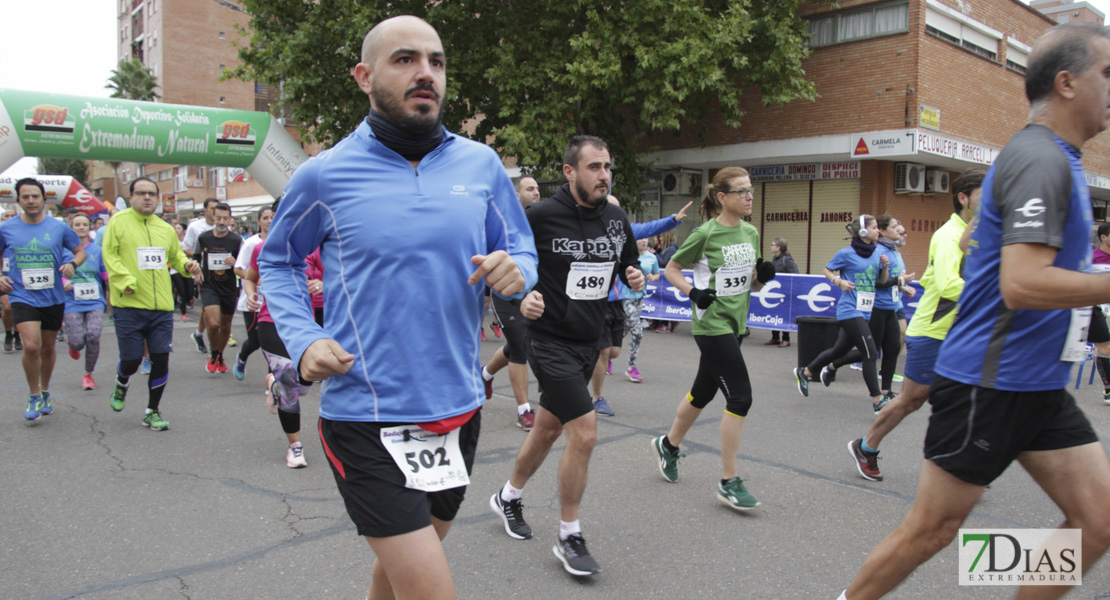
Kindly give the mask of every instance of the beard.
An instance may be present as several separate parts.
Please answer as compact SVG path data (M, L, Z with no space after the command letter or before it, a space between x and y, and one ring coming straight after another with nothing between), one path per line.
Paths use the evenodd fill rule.
M591 191L586 188L578 181L575 182L575 187L578 197L582 199L586 204L593 208L600 206L603 203L607 202L607 198L608 188L601 192L599 196L597 197L592 196L591 193L597 194L597 190Z
M415 137L429 135L441 126L443 113L445 105L433 87L429 85L424 86L418 85L404 92L405 97L416 91L426 91L431 92L439 103L439 109L433 113L432 108L426 105L418 105L419 114L406 114L402 104L402 98L380 88L373 88L370 93L374 100L379 112L395 123L406 133Z

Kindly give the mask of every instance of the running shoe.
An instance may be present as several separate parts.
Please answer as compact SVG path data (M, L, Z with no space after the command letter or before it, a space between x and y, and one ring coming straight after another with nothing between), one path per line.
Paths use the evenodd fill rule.
M679 454L678 450L672 451L667 450L663 443L664 436L660 436L652 440L652 446L657 455L658 461L658 467L661 474L668 482L677 482L679 478L678 473L678 460L686 455Z
M896 373L892 375L892 381L895 382L900 382L898 383L904 382L904 378L903 376Z
M878 452L873 454L866 452L862 449L863 438L859 438L849 442L848 447L848 451L853 458L858 472L864 479L871 481L882 481L883 477L877 465L878 457Z
M1108 405L1110 405L1110 388L1108 388L1104 390L1104 403Z
M287 451L286 458L287 468L302 468L307 466L307 463L303 455L303 447L301 442L295 442L290 445Z
M614 416L615 412L611 408L603 397L599 397L594 403L595 412L601 415L606 416Z
M240 381L244 380L245 376L245 372L246 362L242 359L241 354L237 356L236 361L232 371L235 378Z
M79 360L81 358L81 354L80 351L69 348L68 351L69 356L75 360Z
M94 390L96 386L94 378L91 374L87 374L82 377L82 386L83 390Z
M808 397L809 385L808 379L804 373L804 367L799 367L794 369L794 373L796 380L797 388L800 394L804 397Z
M53 408L52 403L51 396L50 392L46 390L41 390L42 405L39 411L41 415L49 415L53 413Z
M500 492L496 492L491 498L489 504L494 513L501 517L506 532L511 538L520 540L529 539L533 536L532 528L523 519L523 507L521 498L507 502L501 501Z
M483 379L486 400L492 399L493 393L493 379L486 380L483 376ZM483 368L480 372L484 371L484 365Z
M823 367L820 373L820 379L824 386L828 387L835 381L836 377L836 369L832 368L831 369L831 365L827 365Z
M206 371L209 373L216 373L218 368L216 358L211 356L206 364Z
M123 410L125 406L125 401L128 389L128 388L121 387L117 381L113 392L109 399L112 410L119 412Z
M199 353L207 354L208 350L203 338L203 334L199 332L194 332L192 335L196 348Z
M523 429L523 431L528 432L533 429L535 420L535 414L534 410L530 409L522 413L518 413L517 422L516 420L517 426Z
M893 392L888 392L880 396L879 402L873 403L873 409L875 413L879 413L883 407L889 403L895 396L894 396Z
M491 329L497 338L503 338L500 326L496 323L491 323Z
M750 494L746 489L741 478L735 477L724 483L718 482L717 493L717 498L730 507L736 510L743 511L754 509L760 505L760 501Z
M480 333L480 338L482 342L488 341L485 333L484 328L481 328Z
M42 406L42 402L41 397L37 395L29 396L26 412L25 410L25 420L34 421L39 419L41 415L40 410Z
M161 431L169 428L169 424L160 414L157 410L145 414L142 420L143 425L150 428L155 431Z
M152 363L149 357L144 357L142 361L140 369L140 373L148 375L151 373L152 367Z
M612 361L608 359L606 371L606 375L611 375L613 374L612 367Z
M23 343L21 337L21 335L17 330L14 334L14 349L17 351L23 351Z
M562 563L568 573L578 576L588 576L598 573L600 569L597 563L592 557L586 547L586 543L581 534L573 534L564 539L560 539L553 547L553 552Z
M64 330L60 330L57 332L56 341L58 342L62 342L66 341Z
M217 372L222 374L228 372L228 368L227 368L223 358L222 354L217 357Z
M4 344L4 351L9 352L13 351L14 343L14 333L11 331L6 331L5 335Z
M187 314L182 314L181 317L182 322L187 322L188 319Z
M862 371L862 363L858 362L856 363L852 363L849 367L853 370L859 371Z
M278 397L275 387L276 379L272 373L268 373L265 382L266 386L265 399L265 404L267 409L271 414L275 415L278 413L278 409L277 405Z
M631 381L635 383L639 383L643 381L643 379L637 367L631 365L626 371L626 375Z
M238 346L237 345L237 343L233 337L229 334L227 345L227 346L232 347Z

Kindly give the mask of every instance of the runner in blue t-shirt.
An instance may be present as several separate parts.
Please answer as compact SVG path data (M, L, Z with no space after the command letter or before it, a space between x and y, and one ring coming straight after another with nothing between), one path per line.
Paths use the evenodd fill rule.
M876 284L875 304L869 322L869 328L881 356L880 385L884 405L896 396L891 390L902 342L902 336L898 313L902 308L902 289L914 290L902 283L915 275L905 273L905 264L901 254L898 250L901 237L898 232L900 224L893 216L884 215L877 218L879 234L875 253L881 257L885 256L889 264L889 275L885 284ZM835 379L835 370L846 364L861 362L863 356L859 350L853 349L833 363L827 378L830 382Z
M0 277L0 291L9 293L15 324L24 343L23 366L30 391L25 418L32 421L53 412L49 386L56 358L55 343L62 321L65 301L62 277L70 278L87 257L85 251L80 249L78 236L60 220L47 217L44 186L34 178L25 178L16 182L17 201L24 213L18 218L12 218L0 225L0 255L11 249L8 272ZM73 251L74 258L67 262L63 256L63 250Z
M1080 147L1110 124L1110 33L1094 23L1057 25L1037 41L1029 57L1025 83L1032 123L1015 135L995 159L982 186L982 195L964 272L965 282L955 322L940 350L929 400L933 408L924 444L925 456L914 502L903 522L871 552L842 599L875 599L894 589L923 562L951 544L985 489L1016 459L1064 513L1061 527L1081 530L1081 539L1070 550L1082 555L1081 571L1087 572L1110 546L1110 460L1088 420L1065 389L1072 361L1082 359L1091 306L1110 298L1110 275L1085 273L1091 261L1092 206L1080 158ZM1068 578L1051 587L1039 587L1038 598L1058 598L1069 590ZM1033 597L1024 589L1018 597Z
M797 386L802 396L808 396L809 389L808 382L820 372L822 381L827 387L835 375L832 362L846 354L854 346L861 352L864 378L871 397L874 411L878 412L887 400L880 393L876 371L877 350L868 322L874 307L876 295L876 285L886 283L889 273L889 258L876 252L879 229L877 221L872 215L860 215L860 219L845 226L851 235L850 246L839 250L825 267L825 276L843 292L837 302L837 318L841 327L836 344L816 357L809 365L794 369Z
M63 321L70 356L75 360L79 360L81 351L85 349L85 373L82 379L82 389L95 390L95 382L92 374L98 360L103 317L106 305L104 284L107 280L107 274L103 261L101 248L89 239L90 221L87 215L82 213L74 216L71 222L71 227L80 239L82 248L86 251L88 258L74 273L72 277L63 281L66 297ZM67 260L73 255L66 251Z

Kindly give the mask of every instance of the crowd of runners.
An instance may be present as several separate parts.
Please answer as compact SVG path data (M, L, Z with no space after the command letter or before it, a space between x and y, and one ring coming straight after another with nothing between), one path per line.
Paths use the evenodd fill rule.
M524 437L512 469L488 502L510 539L539 536L525 518L524 490L561 436L566 440L557 467L559 511L552 551L568 573L585 578L601 570L588 548L580 511L600 416L616 414L601 392L628 335L627 378L644 381L636 362L644 329L670 330L639 317L646 281L663 279L691 300L693 336L701 355L688 392L648 448L664 481L678 484L682 443L706 407L721 392L719 502L742 512L762 505L745 483L737 459L746 417L756 404L743 354L751 295L781 272L798 272L784 239L774 239L765 258L758 230L750 224L754 190L749 172L737 165L718 170L698 208L703 222L678 245L670 233L691 208L652 222L634 224L611 193L612 161L606 141L590 135L570 135L563 156L564 184L542 201L534 177L510 180L495 150L443 128L446 56L435 29L413 16L379 22L365 37L354 78L369 100L369 115L349 136L297 169L279 201L259 214L259 234L240 238L228 205L206 200L204 218L183 226L156 215L158 185L143 177L130 182L128 207L99 227L82 214L65 221L49 217L43 185L31 177L16 183L19 211L6 211L0 230L5 351L20 351L29 392L24 418L34 422L55 412L50 389L60 329L73 359L84 359L83 389L93 390L105 311L110 309L120 354L108 403L113 411L124 411L133 375L148 374L143 425L159 431L170 427L159 406L168 382L174 318L199 297L203 309L192 339L209 375L227 374L234 313L242 313L247 336L230 369L242 381L250 358L259 349L266 362L266 404L287 437L286 465L305 468L299 400L321 380L318 436L349 516L375 552L369 598L454 598L454 588L442 542L465 496L480 432L483 403L492 398L494 376L506 367ZM953 182L951 219L931 237L916 313L907 322L902 301L916 293L900 251L907 234L895 215L865 215L846 226L847 245L824 264L824 276L839 289L837 342L792 375L802 396L835 382L842 367L858 362L876 417L869 431L846 444L861 477L880 482L879 444L906 416L931 402L917 497L902 523L872 551L841 598L879 598L949 543L986 487L1016 460L1061 508L1066 528L1082 529L1082 570L1089 569L1110 546L1110 461L1086 417L1065 389L1072 363L1110 344L1100 304L1110 299L1110 277L1092 265L1110 263L1110 225L1098 229L1101 247L1092 254L1092 206L1080 163L1082 145L1110 125L1110 35L1097 26L1068 25L1052 28L1032 49L1026 79L1031 123L1012 138L989 169L967 169ZM491 303L502 345L484 366L479 358L484 311ZM1017 597L1059 597L1065 587L1021 588ZM904 383L896 394L896 365L905 345ZM1099 363L1107 393L1110 403L1110 363ZM533 376L540 391L535 405L527 393ZM365 235L371 205L378 233ZM775 336L768 344L790 346L789 336Z

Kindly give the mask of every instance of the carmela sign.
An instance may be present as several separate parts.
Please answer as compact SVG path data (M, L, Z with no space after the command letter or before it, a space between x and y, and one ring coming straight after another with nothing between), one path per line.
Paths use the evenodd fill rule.
M849 153L852 158L878 158L882 157L910 155L914 154L914 130L893 130L854 134L849 137L850 142Z
M815 180L854 179L860 178L860 161L848 161L846 162L810 163L787 165L776 165L753 167L749 169L750 178L753 183L760 182L802 181Z
M919 152L937 155L963 161L987 165L991 165L999 150L990 147L954 139L918 129L917 136L917 148Z
M939 108L929 106L922 104L919 111L919 123L922 127L936 131L940 130L941 113Z

